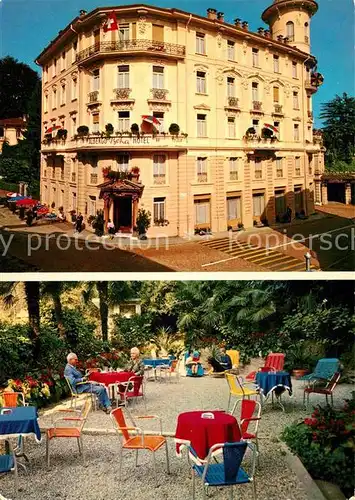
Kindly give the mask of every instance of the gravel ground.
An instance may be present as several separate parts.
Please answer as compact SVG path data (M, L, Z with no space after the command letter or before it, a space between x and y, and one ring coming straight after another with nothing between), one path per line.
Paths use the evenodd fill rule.
M117 479L118 463L118 436L96 436L84 435L87 464L84 468L74 440L64 439L53 440L51 444L51 469L47 470L45 462L45 439L38 445L31 439L27 439L27 450L30 460L27 476L20 470L20 490L17 499L34 500L61 499L70 500L109 500L120 499L131 500L172 499L191 499L191 485L190 472L186 458L176 458L173 438L169 440L169 448L171 472L170 476L165 473L165 455L163 450L157 452L156 456L158 465L160 486L155 488L152 462L148 452L140 452L140 466L136 469L134 465L135 453L125 452L121 482ZM259 430L260 444L260 465L257 469L256 480L258 500L307 500L307 495L297 478L288 467L277 437L285 425L303 417L307 414L302 408L302 383L294 381L295 398L290 399L285 395L286 411L283 412L267 403L263 412ZM146 390L148 414L156 414L162 417L164 430L174 432L178 413L189 410L225 408L228 397L226 380L209 377L198 379L180 377L180 382L162 383L148 382ZM100 411L90 413L86 428L113 428L109 416ZM0 479L0 491L5 497L12 498L13 478L8 474ZM351 396L352 385L340 385L335 392L335 403L341 404L342 400ZM243 500L252 500L252 490L250 485L238 487L238 499ZM211 489L211 497L221 499L227 497L226 490ZM143 403L138 403L136 413L145 414ZM40 418L40 424L49 423L49 415ZM313 403L323 402L323 398L314 395ZM201 486L197 490L197 498L201 498ZM144 428L154 429L152 422ZM247 456L246 465L249 461Z

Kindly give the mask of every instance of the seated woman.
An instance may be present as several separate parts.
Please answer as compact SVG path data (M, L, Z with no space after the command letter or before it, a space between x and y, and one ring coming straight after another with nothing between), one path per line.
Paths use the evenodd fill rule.
M213 357L209 357L208 360L209 365L213 368L213 372L218 373L225 372L223 371L230 370L232 367L232 362L230 356L226 353L226 349L223 347L221 348L220 349L220 353L217 359Z
M186 370L186 376L202 376L204 375L204 371L200 361L200 353L197 351L192 351L194 352L189 352L187 357L186 358L185 362Z

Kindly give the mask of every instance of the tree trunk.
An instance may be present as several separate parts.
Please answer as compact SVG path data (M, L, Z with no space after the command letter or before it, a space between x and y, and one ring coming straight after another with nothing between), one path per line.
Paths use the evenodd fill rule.
M64 327L62 315L62 305L61 303L60 294L53 293L52 296L54 307L55 314L57 325L59 336L64 339L66 335L65 327Z
M97 284L98 294L99 292L100 310L101 323L102 339L104 341L108 341L108 282L98 281Z
M38 354L38 347L39 349L38 339L40 331L40 304L39 306L40 298L40 283L27 281L25 284L25 290L27 305L29 320L30 332L30 336L33 343L34 355Z

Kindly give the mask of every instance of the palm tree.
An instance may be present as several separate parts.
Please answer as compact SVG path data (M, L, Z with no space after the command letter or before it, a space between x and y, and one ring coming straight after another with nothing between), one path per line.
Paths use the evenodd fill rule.
M61 297L64 292L69 290L78 286L80 284L77 282L59 282L46 282L42 283L41 291L42 297L48 296L52 299L53 303L58 332L60 337L65 338L66 334L65 327L63 321L62 304Z

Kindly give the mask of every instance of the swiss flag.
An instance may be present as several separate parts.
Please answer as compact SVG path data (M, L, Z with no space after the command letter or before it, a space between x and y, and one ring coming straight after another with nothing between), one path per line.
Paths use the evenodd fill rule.
M103 31L105 32L118 30L118 24L115 12L113 11L109 14L108 15L106 21L103 27Z

